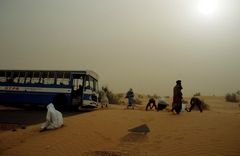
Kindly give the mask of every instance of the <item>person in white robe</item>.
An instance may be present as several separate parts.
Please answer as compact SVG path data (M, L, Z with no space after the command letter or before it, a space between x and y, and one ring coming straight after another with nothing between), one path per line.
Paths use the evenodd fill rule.
M41 125L41 129L40 132L51 129L55 129L59 128L63 126L63 118L62 113L55 109L54 105L51 103L47 105L47 109L46 122L45 122Z

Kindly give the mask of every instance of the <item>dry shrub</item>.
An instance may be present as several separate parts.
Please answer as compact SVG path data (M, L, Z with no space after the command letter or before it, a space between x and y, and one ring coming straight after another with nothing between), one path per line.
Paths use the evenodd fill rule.
M208 103L206 103L202 97L197 97L201 102L201 106L203 110L210 110L210 107ZM198 110L198 108L196 104L193 109L196 110Z
M201 100L202 104L202 109L205 110L210 110L210 108L209 104L208 104L203 100Z
M114 94L107 86L103 86L102 88L103 92L104 90L108 98L110 104L121 104L121 100L120 100L123 96L123 94Z
M201 94L202 93L198 92L193 95L195 96L201 96Z
M228 93L227 95L226 93L225 99L226 101L231 102L239 102L239 97L238 99L237 93L231 93L233 94Z
M159 99L161 97L159 95L155 94L153 95L147 95L147 98L150 99L150 98Z
M182 103L187 104L188 102L188 101L183 99L182 102Z
M147 96L148 100L150 98L152 98L152 96L148 94Z
M143 95L139 94L138 97L138 98L143 99Z

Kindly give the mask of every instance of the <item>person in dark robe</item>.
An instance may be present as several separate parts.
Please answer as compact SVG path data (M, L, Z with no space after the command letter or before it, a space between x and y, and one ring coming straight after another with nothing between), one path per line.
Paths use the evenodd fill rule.
M183 89L181 84L181 80L177 80L176 83L176 84L173 90L173 97L172 108L172 112L174 112L174 111L178 114L180 114L182 107L182 97L183 99L182 95L183 95L181 90Z
M126 95L126 98L128 98L128 104L127 108L132 107L134 109L133 99L134 97L134 93L132 89L133 88L130 88Z

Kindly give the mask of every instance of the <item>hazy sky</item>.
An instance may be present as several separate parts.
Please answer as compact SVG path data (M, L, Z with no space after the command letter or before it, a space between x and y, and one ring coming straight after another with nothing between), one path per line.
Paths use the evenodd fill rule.
M240 9L240 0L234 0L113 0L0 0L0 69L60 69L75 70L90 69L99 73L101 85L107 85L115 92L125 92L131 87L138 93L165 95L172 96L172 89L177 79L182 79L183 94L188 96L200 91L203 95L224 95L228 92L234 92L240 89Z

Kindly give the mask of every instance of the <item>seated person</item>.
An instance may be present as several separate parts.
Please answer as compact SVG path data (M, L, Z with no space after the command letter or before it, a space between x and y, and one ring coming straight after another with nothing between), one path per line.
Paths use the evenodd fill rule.
M41 125L41 128L40 132L42 132L46 130L52 129L56 129L62 127L63 125L63 120L62 113L56 110L53 104L51 103L47 105L47 109L46 122Z

